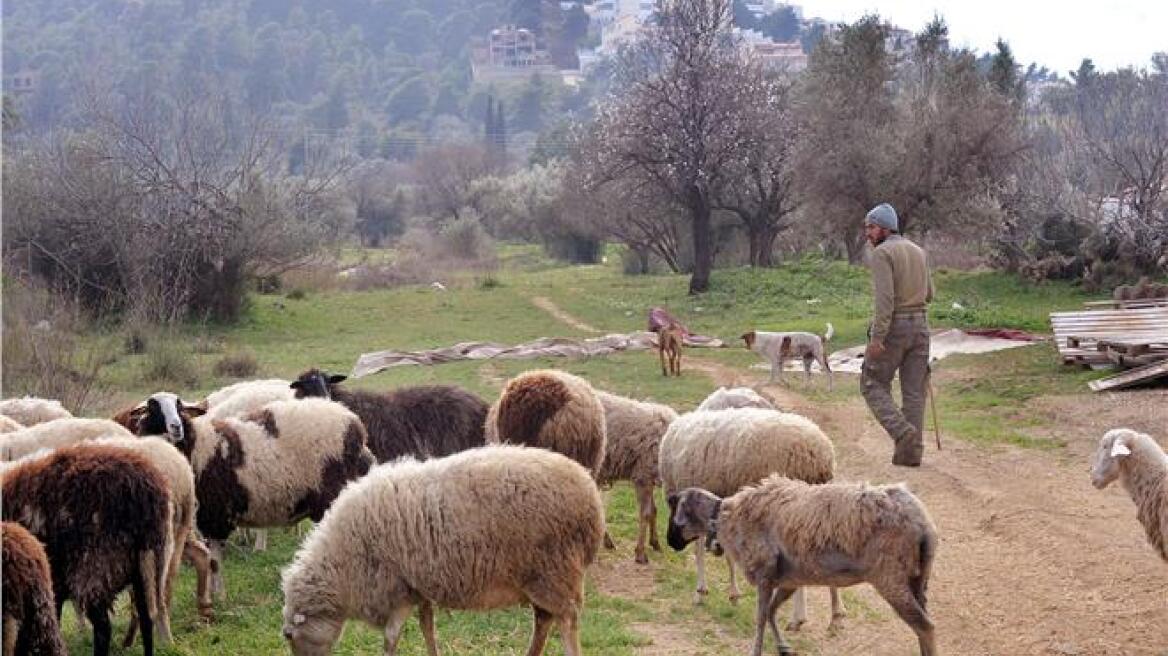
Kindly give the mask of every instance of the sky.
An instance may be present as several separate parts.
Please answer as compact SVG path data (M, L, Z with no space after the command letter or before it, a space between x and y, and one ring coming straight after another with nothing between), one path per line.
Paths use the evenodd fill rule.
M791 0L802 7L805 18L819 17L835 22L851 22L868 13L876 13L898 27L917 32L936 14L942 15L948 25L951 45L968 47L981 52L993 52L995 40L1001 37L1011 46L1017 60L1025 66L1032 62L1051 69L1064 77L1086 57L1092 58L1098 70L1112 70L1123 66L1150 67L1152 53L1168 51L1168 0L1115 0L1094 3L1041 0Z

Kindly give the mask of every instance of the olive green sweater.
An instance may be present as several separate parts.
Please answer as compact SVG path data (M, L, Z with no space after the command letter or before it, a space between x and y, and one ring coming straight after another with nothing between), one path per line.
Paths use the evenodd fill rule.
M894 313L904 313L924 310L933 297L933 286L924 251L911 241L897 234L892 234L873 250L870 263L874 300L874 313L871 329L871 339L882 339L887 335Z

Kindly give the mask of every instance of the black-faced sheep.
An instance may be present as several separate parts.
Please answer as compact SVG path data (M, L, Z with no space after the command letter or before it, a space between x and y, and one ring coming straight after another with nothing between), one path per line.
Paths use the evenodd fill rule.
M51 574L47 556L41 543L23 527L13 522L4 522L0 527L0 557L2 561L3 641L3 656L34 654L48 656L66 656L67 652L61 636L54 601Z
M476 611L531 603L536 619L528 655L541 655L552 621L558 622L567 656L579 655L578 617L583 604L584 573L599 549L604 524L601 497L589 473L571 460L550 451L511 446L490 446L422 462L409 460L378 466L367 476L347 487L283 573L284 634L297 656L328 654L348 618L360 619L384 631L387 656L393 655L412 606L417 606L428 653L438 654L433 624L433 606Z
M170 494L165 480L157 468L138 453L109 446L84 444L67 447L17 463L2 474L3 520L19 522L43 543L50 563L57 616L65 600L75 598L93 627L95 656L106 656L109 652L111 629L109 612L117 595L129 586L140 619L145 655L153 656L153 625L162 604L161 593L165 589L167 569L173 550Z
M135 420L141 435L164 435L187 456L194 472L198 505L196 525L208 543L215 563L222 561L223 543L238 526L261 528L294 525L306 516L318 522L346 482L364 475L376 461L366 446L366 430L358 417L342 405L322 399L272 402L250 417L218 419L203 415L202 409L184 404L175 394L162 392L152 395ZM213 589L222 594L221 567L213 573Z
M1168 561L1168 456L1156 441L1149 436L1130 429L1122 428L1108 431L1101 439L1093 459L1091 474L1092 482L1096 488L1103 489L1118 478L1137 507L1137 517L1144 528L1149 542L1163 560Z
M0 414L9 417L25 427L29 427L55 419L73 417L72 413L67 410L56 400L25 396L27 397L7 399L0 401Z
M482 399L459 387L442 385L407 387L387 392L373 392L343 388L338 384L348 378L343 375L331 375L318 369L311 369L301 374L291 385L297 398L316 397L331 399L347 407L361 418L368 432L370 449L380 462L389 462L406 455L421 459L444 456L484 445L483 425L488 406Z
M872 486L860 483L830 483L815 486L776 475L725 499L699 488L689 488L669 498L671 517L667 538L671 547L681 551L689 541L716 540L732 559L743 564L747 579L759 589L753 656L761 656L766 627L769 623L781 654L791 653L773 618L779 606L801 586L818 585L842 587L869 582L917 635L921 656L936 655L934 628L927 611L926 591L937 544L936 529L922 503L902 485Z
M647 532L650 546L655 550L660 551L656 522L657 511L653 496L654 488L659 483L658 458L660 441L672 421L677 417L677 413L667 406L655 403L639 401L597 390L597 395L605 411L606 437L606 452L598 478L600 485L619 480L629 480L634 488L638 506L638 538L635 550L635 562L648 563L645 548Z
M834 449L832 443L813 421L799 415L757 408L736 408L723 410L685 413L673 422L661 442L659 469L666 495L674 494L687 487L701 487L721 496L728 496L775 473L812 483L823 483L832 480L834 469ZM695 544L697 579L695 601L700 601L707 591L704 562L705 545L700 541ZM791 628L798 628L806 619L806 602L801 591L795 600ZM729 596L732 603L740 596L732 557L728 557L729 581ZM833 623L844 613L834 589L832 595Z

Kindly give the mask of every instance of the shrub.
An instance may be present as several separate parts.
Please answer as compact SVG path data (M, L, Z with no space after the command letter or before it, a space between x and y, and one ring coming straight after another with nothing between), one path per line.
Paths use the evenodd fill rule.
M170 330L159 334L146 353L143 365L143 377L147 380L162 384L173 384L177 386L193 387L197 386L199 377L197 364L185 340L174 331Z
M225 354L214 366L214 373L218 376L227 376L241 378L253 376L258 369L258 362L255 354L248 350Z

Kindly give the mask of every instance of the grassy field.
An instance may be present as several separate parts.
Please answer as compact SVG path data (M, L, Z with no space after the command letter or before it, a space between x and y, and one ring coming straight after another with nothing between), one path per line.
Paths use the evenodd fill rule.
M150 381L142 374L156 355L109 352L103 378L114 394L96 411L103 413L164 387L193 399L234 379L213 375L214 364L228 353L250 353L260 365L254 377L291 377L311 366L348 373L360 353L388 349L426 349L475 339L513 344L544 336L587 337L595 334L570 327L534 305L532 299L544 297L575 318L606 333L643 330L649 306L663 305L699 333L721 337L736 348L687 351L688 358L703 358L743 370L759 359L739 347L737 336L748 329L822 330L826 320L836 325L835 349L862 343L871 306L866 269L809 257L772 270L718 270L708 295L688 297L685 276L622 276L616 256L603 265L571 267L553 265L531 248L504 247L501 267L489 280L469 274L442 278L449 290L441 293L425 286L363 292L308 292L302 296L255 295L245 318L238 326L187 326L173 340L186 369L186 381ZM948 434L993 448L1005 444L1046 449L1059 449L1061 444L1031 436L1027 430L1040 420L1026 414L1027 401L1037 395L1083 393L1085 381L1100 374L1061 367L1049 342L990 355L956 357L943 361L937 384ZM159 650L161 654L281 654L279 571L291 558L299 541L294 531L273 531L268 553L256 554L245 547L233 547L227 560L228 599L216 607L216 621L208 627L194 622L192 573L184 568L174 614L177 644ZM690 602L692 575L688 559L672 553L652 554L652 576L658 592L650 598L609 596L590 586L582 635L588 654L630 654L647 641L631 625L662 620L683 626L702 653L725 653L725 636L741 638L751 632L752 605L733 607L717 592L698 610ZM505 379L528 368L557 367L584 376L600 388L689 409L713 389L708 377L691 370L679 379L662 379L653 353L635 352L584 360L547 359L456 363L433 367L399 367L352 382L353 386L376 389L421 383L456 383L491 398ZM1078 308L1087 297L1071 286L1056 284L1034 286L1001 274L940 272L935 276L939 296L930 313L934 327L1010 327L1045 333L1050 310ZM442 648L449 654L520 654L530 633L530 611L518 609L481 614L439 613L438 630ZM636 529L633 497L627 485L617 485L608 495L608 516L620 550L603 558L630 560ZM335 654L379 653L382 639L378 631L351 622ZM834 393L813 385L807 395L830 404L858 395L854 377L840 375ZM92 647L70 618L64 623L71 653L87 653ZM402 653L423 653L416 622L408 624ZM716 562L711 590L724 591L724 566ZM121 341L117 335L93 336L115 346ZM549 653L562 653L554 638ZM124 611L115 626L124 630Z

